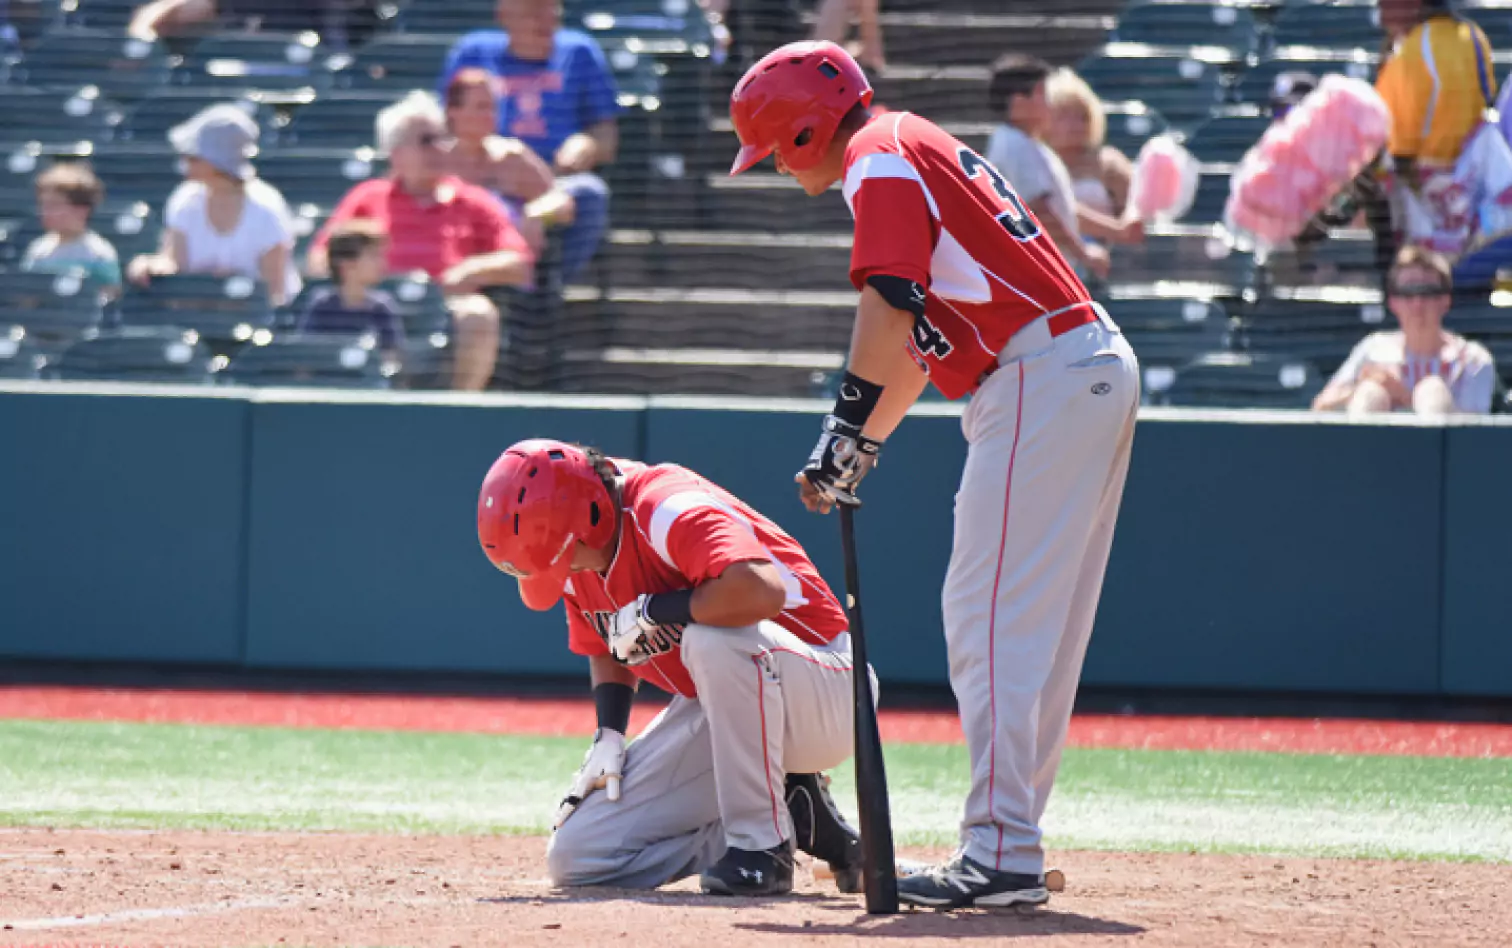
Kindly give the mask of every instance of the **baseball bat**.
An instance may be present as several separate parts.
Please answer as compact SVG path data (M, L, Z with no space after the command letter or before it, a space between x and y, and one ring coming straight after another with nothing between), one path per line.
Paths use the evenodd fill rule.
M862 869L867 914L896 914L899 909L895 857L885 767L866 648L854 527L855 503L839 504L853 665L855 767L862 853Z

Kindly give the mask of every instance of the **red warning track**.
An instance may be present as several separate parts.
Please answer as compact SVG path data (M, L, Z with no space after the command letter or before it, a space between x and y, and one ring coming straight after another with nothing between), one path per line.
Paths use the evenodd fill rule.
M0 687L0 718L57 719L354 729L435 731L558 736L587 734L595 726L589 701L510 697L470 698L380 695L296 694L226 691L113 690L63 687ZM1512 725L1323 719L1237 718L1085 715L1073 719L1069 738L1071 746L1146 749L1267 751L1293 753L1399 755L1462 757L1512 757ZM953 711L883 711L880 725L884 740L907 743L960 743L962 731ZM639 730L658 709L643 703L633 715L632 727Z

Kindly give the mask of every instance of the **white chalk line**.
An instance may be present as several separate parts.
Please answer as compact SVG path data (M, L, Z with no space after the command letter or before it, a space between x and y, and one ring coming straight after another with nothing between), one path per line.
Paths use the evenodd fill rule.
M197 916L248 909L280 907L289 903L281 900L267 899L255 899L210 904L144 909L127 910L89 915L15 920L0 920L0 925L5 929L20 931L35 931L62 928L98 926L118 923Z

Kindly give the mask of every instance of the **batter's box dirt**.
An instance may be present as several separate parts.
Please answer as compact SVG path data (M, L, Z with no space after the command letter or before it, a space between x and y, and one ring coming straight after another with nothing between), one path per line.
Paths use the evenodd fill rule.
M1374 862L1182 855L1057 853L1070 881L1048 908L1027 914L906 912L896 917L867 917L857 897L842 897L804 873L795 897L761 901L701 897L688 882L654 893L609 890L555 891L543 877L543 839L497 837L380 837L332 834L162 833L21 829L0 831L0 945L218 946L223 945L591 946L732 948L736 946L906 944L911 948L1046 938L1049 945L1202 948L1272 945L1284 948L1503 945L1512 926L1512 867L1497 865Z

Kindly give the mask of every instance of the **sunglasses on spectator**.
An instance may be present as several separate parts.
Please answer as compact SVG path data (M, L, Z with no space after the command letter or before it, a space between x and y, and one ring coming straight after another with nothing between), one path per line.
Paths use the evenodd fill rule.
M1411 284L1393 285L1388 288L1388 295L1403 298L1432 298L1449 295L1450 289L1442 284L1432 283Z
M416 136L415 143L422 148L429 148L442 147L448 144L451 140L451 136L442 132L426 132Z

